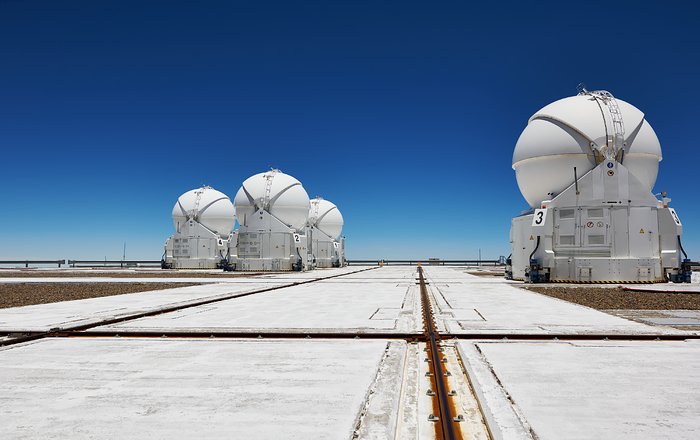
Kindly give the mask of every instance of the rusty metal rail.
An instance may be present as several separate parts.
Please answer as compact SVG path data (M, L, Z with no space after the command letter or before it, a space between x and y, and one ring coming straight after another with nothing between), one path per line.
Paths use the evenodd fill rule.
M452 334L443 334L443 339L471 340L475 342L484 341L497 341L501 340L516 341L526 341L530 340L543 341L603 341L607 340L624 341L676 341L700 339L700 334L684 334L680 333L660 334L603 334L599 333L581 334L538 334L534 333L522 334L514 333L510 334L490 333L456 333Z
M446 376L448 372L443 369L443 363L447 359L442 355L441 338L436 326L422 269L419 265L418 271L425 336L428 345L429 361L429 370L431 377L431 383L437 393L434 400L434 409L437 409L439 419L436 425L436 438L440 439L451 440L462 438L459 424L454 421L453 416L454 405L450 398Z
M25 342L31 340L47 337L136 337L229 338L286 339L366 339L403 340L411 342L425 342L430 341L424 333L400 332L336 332L296 331L292 332L268 331L161 331L154 330L122 331L117 329L107 330L92 330L54 329L50 331L0 331L0 337L7 336L14 338L22 338L22 341L13 340L12 343ZM441 335L440 341L457 340L467 340L475 342L520 341L671 341L696 340L700 339L700 334L528 334L450 333ZM90 325L90 328L109 324L99 323ZM1 345L11 345L8 341Z
M423 340L423 334L404 332L400 333L382 332L330 332L326 331L318 332L311 331L303 332L296 331L292 332L276 331L176 331L140 330L136 331L128 330L112 329L108 330L68 331L52 333L51 337L77 337L81 338L100 337L154 338L158 337L175 338L212 338L247 339L251 338L258 339L369 339L413 341Z

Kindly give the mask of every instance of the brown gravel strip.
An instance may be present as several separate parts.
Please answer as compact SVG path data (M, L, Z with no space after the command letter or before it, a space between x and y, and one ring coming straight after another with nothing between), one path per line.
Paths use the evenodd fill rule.
M155 271L151 272L143 271L112 272L98 271L48 271L26 270L22 271L10 270L0 270L0 278L21 278L44 277L50 278L81 277L89 278L98 277L121 278L228 278L251 277L262 275L261 273L253 273L239 272L235 273L227 272L217 272L213 273L195 272L163 271ZM272 274L276 272L266 272L266 274Z
M72 300L76 300L125 294L197 285L196 283L19 283L17 284L0 284L0 308L5 308Z
M482 277L495 277L504 278L504 272L502 271L498 272L494 271L493 272L489 271L467 271L466 273L477 276Z
M684 309L689 310L700 310L700 294L684 293L639 292L624 290L618 287L614 288L567 286L522 286L522 288L553 297L601 310L610 309L664 310Z

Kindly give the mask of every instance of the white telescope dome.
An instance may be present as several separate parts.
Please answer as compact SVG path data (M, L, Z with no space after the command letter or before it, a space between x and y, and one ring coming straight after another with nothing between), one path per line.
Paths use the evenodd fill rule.
M227 238L233 229L235 221L235 209L228 196L208 186L203 187L189 191L181 195L173 208L172 215L175 228L179 231L181 226L190 220L196 221L223 238Z
M604 105L590 95L583 94L556 101L544 107L529 119L528 124L517 141L513 155L512 164L521 193L531 207L539 207L542 201L550 199L574 183L574 166L579 178L596 166L594 150L606 144L606 135L611 138L614 134L612 117ZM663 159L658 138L640 110L626 102L616 99L624 126L624 154L621 162L650 192L654 186L658 172L658 163Z
M309 217L308 224L317 228L332 238L337 239L341 234L344 223L342 215L335 204L332 203L319 197L316 197L310 201Z
M257 174L245 180L234 198L234 203L240 224L247 226L247 219L260 210L265 210L288 226L296 230L301 230L307 222L309 211L309 196L299 181L293 177L274 169L267 172Z

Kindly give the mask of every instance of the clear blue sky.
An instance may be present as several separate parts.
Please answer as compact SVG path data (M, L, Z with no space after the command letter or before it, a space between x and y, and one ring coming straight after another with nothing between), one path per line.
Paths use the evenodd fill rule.
M661 140L664 156L655 191L667 190L684 223L686 249L700 260L699 151L695 132L700 115L700 12L690 3L666 1L650 7L644 2L508 2L248 1L60 1L0 0L0 134L2 201L0 224L0 258L120 258L125 240L128 258L160 259L164 240L172 233L170 210L180 193L206 183L233 197L245 178L274 166L300 179L311 196L320 195L338 204L345 218L349 257L415 257L472 258L480 247L485 258L509 254L509 219L527 207L517 188L511 165L512 148L531 114L549 102L573 94L579 81L594 89L606 89L643 110Z

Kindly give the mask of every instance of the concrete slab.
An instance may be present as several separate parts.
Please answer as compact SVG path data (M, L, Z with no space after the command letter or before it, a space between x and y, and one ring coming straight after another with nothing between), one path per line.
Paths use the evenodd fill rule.
M108 275L97 277L49 277L45 276L31 277L0 277L0 283L14 284L19 283L99 283L103 282L116 283L131 283L135 282L144 283L226 283L233 284L290 283L347 274L362 271L367 267L351 267L320 269L306 272L290 272L270 273L259 275L255 273L248 277L244 276L232 278L218 277L151 277L123 277L125 271L113 272L123 276L117 277L112 277ZM85 271L75 271L79 275Z
M406 365L417 363L418 359L417 355L416 344L408 344L402 341L389 344L376 376L373 386L369 392L352 437L353 440L371 440L401 438L411 438L399 436L400 427L404 425L406 411L415 411L417 406L400 391L408 387L415 387L416 379L406 372ZM411 437L415 438L415 434Z
M211 299L234 294L239 294L283 284L279 283L259 283L234 285L227 283L186 287L79 300L0 309L0 331L7 332L36 331L47 331L54 328L66 328L98 322L111 318L119 317L141 312L161 310L166 307L191 303L205 299Z
M369 272L373 271L367 269L379 269L375 266L346 266L341 268L319 268L305 272L288 272L270 273L259 275L259 277L277 279L304 280L329 277L343 274L347 274Z
M540 439L596 439L605 438L624 439L655 438L696 439L700 430L700 370L693 367L700 362L700 341L674 342L475 342L460 341L460 350L482 401L488 404L485 408L495 438L527 438L530 430Z
M679 293L694 294L700 294L700 284L686 284L666 283L661 284L639 285L620 285L625 290L647 292Z
M417 279L417 268L409 266L386 266L384 267L378 267L363 271L356 272L339 278L335 278L328 281L355 282L362 282L365 280L371 280L379 283L384 282L388 283L397 282L397 283L401 282L415 284Z
M329 281L321 281L310 284L295 286L236 299L96 328L94 330L120 329L120 333L132 331L168 331L213 332L233 331L248 332L305 332L312 331L328 333L422 332L422 324L418 288L413 281L405 282L404 271L398 272L394 281L388 283L375 281L384 270L365 273L361 283L353 282L358 279L353 275ZM386 276L395 276L389 272ZM354 276L354 280L345 280Z
M700 310L637 310L618 309L614 310L606 310L604 312L629 319L646 323L653 325L659 325L686 328L696 327L700 331Z
M368 397L384 395L374 389L381 363L390 348L405 352L406 343L362 340L327 341L281 341L97 338L57 338L0 349L0 439L84 439L101 438L158 439L347 439L353 435L363 409L383 406L382 402L367 403ZM396 425L385 423L385 439L392 435ZM402 375L393 367L384 372L387 377ZM390 401L384 406L394 412L399 403Z
M432 297L443 327L450 333L541 334L640 334L681 333L683 331L666 327L654 327L607 314L597 310L521 289L508 283L462 273L454 268L439 268L427 267L425 271Z
M97 298L4 309L0 309L0 331L45 331L56 328L62 329L99 322L108 319L126 316L137 313L155 311L176 305L183 305L207 299L213 299L233 295L243 294L251 291L311 280L358 272L366 268L346 267L304 272L266 274L264 277L219 279L213 284ZM38 282L92 282L101 280L108 282L144 282L145 278L77 278L47 278L41 278ZM158 282L190 280L186 278L155 278ZM13 282L27 282L26 278L20 279L7 279ZM194 278L195 282L202 282L203 278ZM369 274L374 271L361 272Z

